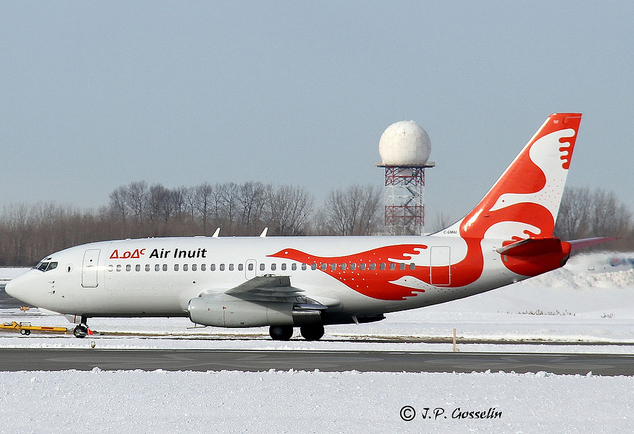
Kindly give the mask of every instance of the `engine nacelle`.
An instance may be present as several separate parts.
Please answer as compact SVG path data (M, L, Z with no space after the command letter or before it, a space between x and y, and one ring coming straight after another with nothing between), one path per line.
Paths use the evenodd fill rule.
M255 302L242 300L225 294L214 296L208 295L190 300L188 307L189 316L192 322L204 325L220 327L255 327L275 325L299 325L321 323L321 311L317 305L313 310L308 306L291 303L269 302Z

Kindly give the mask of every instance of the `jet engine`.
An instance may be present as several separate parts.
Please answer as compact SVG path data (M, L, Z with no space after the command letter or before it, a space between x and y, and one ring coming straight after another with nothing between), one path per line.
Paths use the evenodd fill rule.
M220 295L207 295L190 300L188 307L189 316L192 322L204 325L222 327L254 327L276 325L282 325L299 326L309 324L322 324L321 313L327 307L319 304L312 304L285 302L271 302L243 300L226 294Z

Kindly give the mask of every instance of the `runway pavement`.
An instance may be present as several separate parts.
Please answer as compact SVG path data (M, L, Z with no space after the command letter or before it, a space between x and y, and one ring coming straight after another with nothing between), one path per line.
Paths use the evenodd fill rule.
M558 374L588 374L611 376L622 375L634 375L634 356L614 354L520 354L498 353L460 353L369 351L241 350L151 350L67 349L0 349L0 371L41 370L49 371L68 370L90 370L97 367L103 370L187 370L198 371L237 370L246 371L287 370L325 371L332 372L354 370L364 372L459 372L463 373L491 371L496 372L500 371L521 373L542 371Z

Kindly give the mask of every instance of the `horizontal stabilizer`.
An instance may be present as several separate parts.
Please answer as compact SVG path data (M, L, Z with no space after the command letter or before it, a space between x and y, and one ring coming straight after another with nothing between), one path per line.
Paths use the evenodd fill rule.
M495 250L500 254L510 256L535 256L549 253L562 252L562 242L557 238L544 238L542 239L525 239L500 248Z
M593 238L582 239L576 240L568 241L571 245L571 250L575 250L606 242L611 241L619 239L615 237L595 237Z

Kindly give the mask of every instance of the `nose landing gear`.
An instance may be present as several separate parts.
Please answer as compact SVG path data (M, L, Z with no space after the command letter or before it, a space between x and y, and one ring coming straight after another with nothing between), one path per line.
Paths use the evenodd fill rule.
M89 329L87 325L87 317L83 316L82 315L80 324L75 327L73 331L74 336L78 338L85 338L89 333Z
M88 334L88 328L85 324L80 324L74 328L73 332L76 338L83 338L87 336Z

